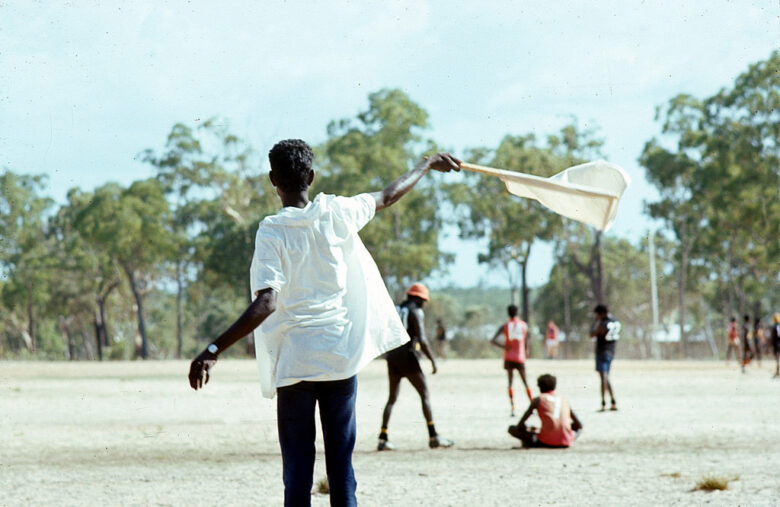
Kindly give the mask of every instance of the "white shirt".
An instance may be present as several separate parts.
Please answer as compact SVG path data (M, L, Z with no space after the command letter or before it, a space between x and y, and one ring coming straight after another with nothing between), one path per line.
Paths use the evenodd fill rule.
M250 273L251 294L268 287L277 292L276 310L254 331L256 354L264 397L273 398L276 389L303 381L326 381L350 378L377 356L401 345L409 340L375 263L358 236L358 231L375 215L376 201L370 194L361 194L350 198L320 194L303 208L285 207L279 213L265 218L259 225Z

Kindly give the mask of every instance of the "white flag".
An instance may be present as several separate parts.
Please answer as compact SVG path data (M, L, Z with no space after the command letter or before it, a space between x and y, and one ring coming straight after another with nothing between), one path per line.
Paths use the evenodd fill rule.
M619 200L631 179L620 166L600 160L571 167L549 178L544 178L527 174L464 163L460 165L462 169L498 177L504 182L509 192L516 196L534 199L553 211L563 216L588 224L605 231L610 228L616 217Z

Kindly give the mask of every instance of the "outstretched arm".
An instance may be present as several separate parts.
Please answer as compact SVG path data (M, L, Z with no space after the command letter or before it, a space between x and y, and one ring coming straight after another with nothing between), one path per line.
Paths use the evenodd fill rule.
M425 159L412 170L400 177L380 192L374 192L371 194L376 200L376 211L383 209L395 203L404 195L409 192L420 179L431 169L443 172L455 171L459 171L461 161L450 154L444 153L438 153Z
M209 372L216 362L219 353L228 348L243 337L247 335L260 325L276 308L276 292L270 287L257 292L257 297L234 323L211 344L217 346L217 352L213 353L206 349L192 361L189 374L189 381L192 388L196 390L203 387L209 380Z

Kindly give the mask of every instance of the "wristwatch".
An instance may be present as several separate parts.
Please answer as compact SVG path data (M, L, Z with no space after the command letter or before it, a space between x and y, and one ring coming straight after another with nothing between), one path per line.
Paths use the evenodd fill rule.
M213 343L212 343L208 345L207 350L209 352L216 355L219 351L219 348Z

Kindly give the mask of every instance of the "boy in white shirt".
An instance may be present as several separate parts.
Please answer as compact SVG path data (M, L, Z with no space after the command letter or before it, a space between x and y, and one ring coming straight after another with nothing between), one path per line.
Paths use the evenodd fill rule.
M196 390L205 384L220 352L254 330L263 394L271 399L277 392L278 430L282 455L286 505L309 505L315 454L315 405L319 404L325 449L331 505L356 505L354 474L351 461L356 431L355 419L356 373L375 357L409 340L376 266L358 236L358 231L380 210L394 203L410 190L430 169L442 171L459 170L460 161L448 154L435 154L379 192L361 194L350 198L320 194L311 202L307 195L314 178L312 149L301 140L286 140L276 144L269 153L271 168L269 176L284 206L278 214L264 218L258 229L254 255L250 272L253 301L241 317L192 362L189 375L190 386Z

